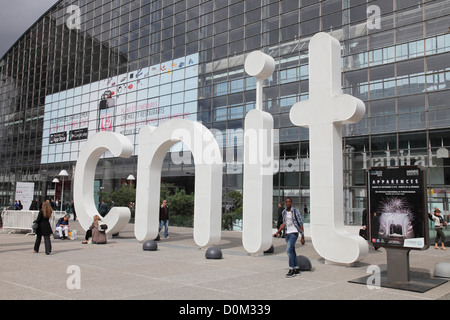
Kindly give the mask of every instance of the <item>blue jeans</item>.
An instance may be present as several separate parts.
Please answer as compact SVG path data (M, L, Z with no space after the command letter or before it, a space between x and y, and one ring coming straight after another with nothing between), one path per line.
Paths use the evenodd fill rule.
M285 235L285 239L287 244L287 249L286 249L289 261L289 267L292 268L299 267L299 264L295 248L295 245L298 238L298 233L290 233Z
M168 236L168 227L169 221L168 219L166 220L161 220L160 223L159 229L158 233L159 232L162 230L163 226L165 227L164 236L166 239Z

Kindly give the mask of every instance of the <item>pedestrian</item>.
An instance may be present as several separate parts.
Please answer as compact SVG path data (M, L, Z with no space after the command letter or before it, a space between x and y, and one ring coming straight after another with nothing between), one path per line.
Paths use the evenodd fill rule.
M283 218L283 222L279 229L274 235L276 238L283 228L286 228L285 240L287 244L287 252L289 264L289 271L286 275L286 278L294 277L300 273L300 269L298 259L296 252L295 247L296 242L300 233L302 246L305 242L304 237L304 230L301 215L298 210L292 207L292 200L289 196L285 200L286 209L282 213Z
M369 231L368 227L369 219L369 215L367 209L363 209L362 216L362 227L359 231L359 235L362 237L367 241L369 236ZM379 246L374 243L372 243L373 246L375 250L379 250Z
M303 213L303 218L305 222L309 222L310 218L308 215L308 209L306 204L304 204Z
M37 218L38 227L36 231L36 238L34 246L34 253L38 253L42 237L44 237L45 251L46 255L50 254L52 249L51 245L50 236L53 233L50 224L49 220L52 216L53 210L48 200L43 202Z
M444 245L445 239L445 235L443 231L442 232L443 227L447 225L447 221L446 223L441 215L440 216L441 211L437 208L434 209L434 213L433 215L429 214L429 218L435 223L436 236L435 241L435 249L439 249L439 239L441 242L441 249L443 250L447 250Z
M37 199L34 199L31 204L29 208L29 210L38 210L38 203Z
M102 217L105 217L108 212L108 206L103 199L99 207L99 212Z
M168 232L169 216L169 209L167 205L167 200L163 200L163 202L161 206L160 211L159 218L160 220L159 233L162 229L164 225L165 228L164 233L164 237L167 238L169 238Z
M368 221L368 213L366 209L363 209L362 216L362 227L359 231L359 235L365 239L366 240L368 240L368 227L367 229Z
M279 202L278 205L278 215L277 226L277 230L279 230L283 222L283 218L282 214L284 210L284 208L282 202ZM278 235L278 237L285 238L285 229L282 229L281 234Z
M76 221L76 217L77 219L75 208L74 202L72 199L71 204L71 208L74 216L73 220Z
M50 199L50 204L53 210L57 209L56 208L55 202L53 198Z

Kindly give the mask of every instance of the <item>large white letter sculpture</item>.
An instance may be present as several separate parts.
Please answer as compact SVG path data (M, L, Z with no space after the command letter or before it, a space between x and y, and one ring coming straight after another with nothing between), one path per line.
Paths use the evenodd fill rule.
M309 100L295 104L290 111L290 119L295 125L309 127L310 143L310 166L311 220L310 228L312 241L315 249L325 259L335 263L350 264L360 260L368 254L368 246L363 238L349 233L344 228L343 197L342 134L342 124L355 123L361 120L365 112L365 104L360 100L347 94L341 94L341 49L339 41L325 33L318 33L311 40L309 46Z
M256 77L257 82L256 93L256 109L249 111L245 118L244 147L243 195L243 243L244 247L248 252L253 253L261 252L269 249L272 243L272 208L273 186L273 117L268 113L263 111L262 94L263 80L269 78L273 73L275 66L273 58L259 51L254 51L248 55L245 61L245 71L250 75Z
M135 236L140 241L151 240L157 238L159 223L160 191L161 170L165 155L174 144L181 141L188 145L193 155L195 166L195 192L194 215L194 239L197 245L201 247L218 242L221 237L222 167L223 162L218 144L211 132L200 123L182 119L172 119L157 127L145 126L141 127L139 135L138 174L136 201Z
M128 158L132 155L133 147L130 141L124 136L120 134L112 132L97 132L84 145L78 157L75 173L74 184L74 204L81 227L87 231L92 223L94 215L98 215L97 207L94 202L94 181L97 163L104 152L108 150L116 157ZM107 234L113 234L119 232L129 221L131 215L128 207L113 207L107 215L102 220L108 225Z

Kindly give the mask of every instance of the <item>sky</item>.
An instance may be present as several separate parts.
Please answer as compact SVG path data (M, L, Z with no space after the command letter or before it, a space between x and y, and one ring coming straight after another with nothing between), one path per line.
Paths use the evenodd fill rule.
M40 17L59 0L1 0L0 17L0 59L28 28Z

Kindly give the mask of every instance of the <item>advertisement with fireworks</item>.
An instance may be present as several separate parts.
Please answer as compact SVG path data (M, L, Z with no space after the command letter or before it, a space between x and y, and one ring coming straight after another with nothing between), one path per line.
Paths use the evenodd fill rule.
M422 168L417 166L403 166L399 167L373 167L368 170L368 181L367 185L368 189L369 235L369 241L373 244L379 246L424 250L428 247L428 231L426 205L425 199L424 174Z

